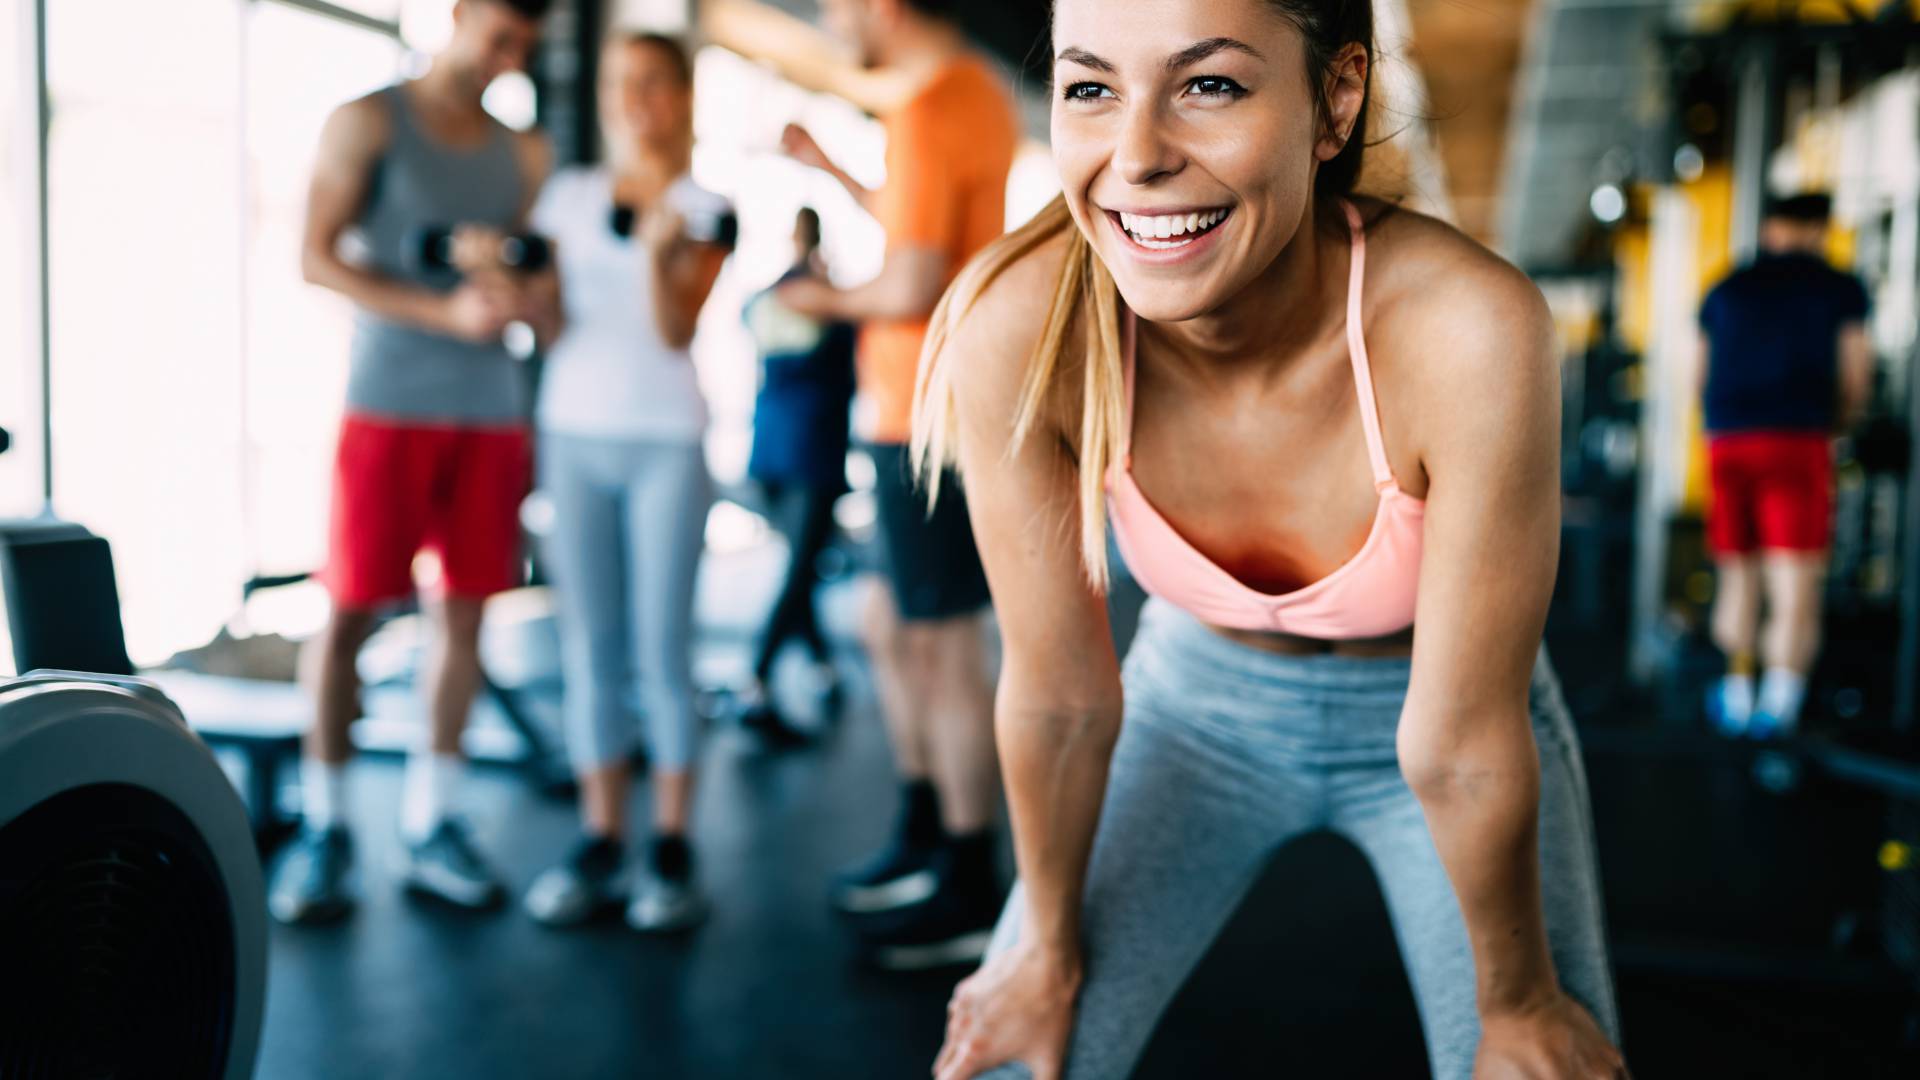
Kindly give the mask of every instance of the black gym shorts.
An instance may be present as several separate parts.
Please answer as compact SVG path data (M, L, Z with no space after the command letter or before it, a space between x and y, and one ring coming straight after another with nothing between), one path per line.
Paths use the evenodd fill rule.
M907 446L891 444L867 444L876 472L877 521L887 576L901 617L908 621L944 619L976 613L990 604L989 589L974 541L966 502L956 474L949 470L942 480L939 499L929 516L925 492L914 483Z

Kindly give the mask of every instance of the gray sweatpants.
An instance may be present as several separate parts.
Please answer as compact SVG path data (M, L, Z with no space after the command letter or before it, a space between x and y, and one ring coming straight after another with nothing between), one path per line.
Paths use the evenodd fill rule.
M633 747L638 730L630 705L636 675L648 728L648 750L656 769L683 771L693 760L696 731L690 652L695 581L713 489L700 443L595 438L542 432L539 450L540 484L556 514L544 546L556 596L563 670L565 731L571 760L582 771L625 757Z
M1279 845L1309 830L1326 827L1350 839L1367 856L1382 888L1421 1018L1436 1079L1469 1078L1479 1039L1474 963L1461 911L1419 804L1398 770L1395 736L1411 670L1408 660L1279 656L1233 642L1162 601L1150 600L1124 667L1125 713L1084 890L1083 935L1088 955L1067 1071L1068 1080L1119 1080L1129 1075L1164 1010ZM1534 671L1529 701L1541 765L1539 833L1544 909L1554 962L1563 987L1618 1041L1618 1017L1605 947L1599 883L1585 777L1573 727L1543 649ZM994 950L1006 949L1017 938L1024 899L1016 886L995 933ZM981 1075L999 1080L1028 1077L1026 1066L1013 1064Z

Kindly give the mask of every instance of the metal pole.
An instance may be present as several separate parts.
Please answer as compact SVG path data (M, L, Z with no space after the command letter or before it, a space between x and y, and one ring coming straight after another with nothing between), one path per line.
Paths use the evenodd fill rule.
M242 550L249 579L259 572L258 524L254 500L250 413L250 288L252 189L249 165L249 52L252 0L234 0L236 55L235 75L236 97L236 117L234 139L237 202L239 210L237 241L238 274L236 321L237 346L237 462Z
M1749 259L1757 250L1759 229L1767 192L1766 169L1777 112L1773 87L1776 64L1775 46L1771 41L1757 40L1748 45L1741 59L1736 89L1732 165L1733 203L1730 236L1731 254L1736 265Z
M51 332L49 204L49 159L51 108L47 71L47 0L35 0L33 27L35 46L34 72L37 132L36 172L38 305L40 358L40 428L43 513L51 514L53 495L53 452L51 406L52 337Z

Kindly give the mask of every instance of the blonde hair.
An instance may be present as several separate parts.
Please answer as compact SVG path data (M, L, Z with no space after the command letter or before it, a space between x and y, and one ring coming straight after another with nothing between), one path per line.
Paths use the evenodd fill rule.
M1076 461L1081 564L1089 584L1104 592L1109 580L1106 540L1105 478L1111 464L1121 456L1127 436L1125 370L1121 344L1120 301L1114 280L1070 215L1064 196L1057 197L1027 223L991 245L969 264L935 308L923 348L916 390L911 452L914 471L925 486L930 506L939 496L944 468L959 467L953 365L966 361L943 350L954 329L987 289L1007 268L1064 233L1066 252L1041 333L1026 368L1007 454L1018 449L1060 393L1068 363L1067 342L1077 318L1087 346L1082 352L1080 419Z

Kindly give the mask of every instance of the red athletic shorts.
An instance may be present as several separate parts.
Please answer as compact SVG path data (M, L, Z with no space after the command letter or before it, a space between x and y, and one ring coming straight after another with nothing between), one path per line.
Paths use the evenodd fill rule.
M1745 554L1760 550L1819 553L1829 546L1833 498L1832 461L1828 435L1817 432L1747 432L1711 436L1708 445L1711 497L1707 526L1709 546L1719 554Z
M328 558L324 579L335 604L346 609L367 609L404 598L414 591L413 563L422 550L436 554L440 569L438 591L451 596L484 597L519 585L522 577L519 509L531 483L531 444L525 428L432 426L350 416L343 421L334 467Z

